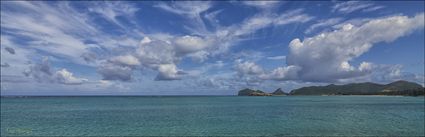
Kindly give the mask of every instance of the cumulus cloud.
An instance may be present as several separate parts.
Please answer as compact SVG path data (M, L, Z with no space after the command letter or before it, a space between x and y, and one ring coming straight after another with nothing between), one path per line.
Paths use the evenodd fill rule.
M298 80L298 72L301 68L297 66L279 67L273 70L269 71L266 70L254 62L247 61L243 62L239 60L238 59L235 63L234 69L236 70L237 75L240 79L245 81L246 83L250 85L254 84L258 84L265 80Z
M118 56L114 57L111 59L109 60L115 64L117 64L125 66L136 66L140 65L140 64L139 60L135 57L131 55L125 55L121 56Z
M381 42L390 42L395 40L400 37L405 36L418 29L423 29L424 25L424 12L413 17L403 16L394 16L383 18L375 19L358 26L350 24L346 24L338 30L323 33L309 38L305 38L304 41L297 39L292 40L289 45L289 55L285 57L287 66L277 68L270 71L266 71L259 66L252 62L236 62L236 70L239 76L254 76L259 79L286 80L297 80L311 82L336 82L340 80L354 78L364 76L370 74L375 70L381 70L384 68L377 68L375 64L368 62L363 62L356 66L351 65L350 62L354 59L367 52L375 44ZM397 69L385 69L392 70L389 76L393 79L396 77L401 77Z
M82 84L84 82L88 81L87 79L79 78L74 77L72 73L65 69L62 69L58 71L57 70L54 76L55 78L59 83L71 85L74 84Z
M144 69L157 70L158 74L154 80L176 80L181 79L182 76L187 74L184 71L177 68L177 64L185 57L189 57L195 60L204 60L208 54L205 50L211 46L214 40L197 36L185 35L186 36L167 37L163 37L160 39L145 37L141 40L137 48L132 52L126 55L112 57L98 67L98 72L103 76L104 80L113 80L130 81L133 70ZM117 71L119 72L112 72Z
M263 68L259 66L253 62L249 62L247 61L243 62L239 60L237 60L235 65L234 67L237 72L239 76L250 75L259 75L264 73L264 72Z
M404 71L403 70L403 65L397 64L393 65L385 64L361 64L360 67L370 67L370 70L379 70L377 71L371 71L370 74L358 77L345 79L339 79L338 82L342 83L363 82L367 82L372 81L380 83L387 83L399 80L405 80L420 83L418 84L423 84L425 81L425 75L423 74L416 74Z
M182 72L178 71L176 66L173 64L160 64L158 67L158 71L159 73L155 79L156 80L175 80L180 79L180 75L183 74Z
M301 68L297 66L288 66L286 67L279 67L275 69L263 76L262 77L263 79L280 80L297 80L299 75L298 72L299 72Z
M127 81L131 81L132 79L133 68L132 68L128 66L123 66L110 63L104 63L97 67L97 72L102 75L104 81L105 80L114 80Z
M185 35L187 36L179 37L178 37L174 40L175 46L176 49L178 54L184 54L196 52L206 48L210 44L212 40L206 40L196 36L191 36Z
M399 64L395 65L378 65L372 66L381 71L372 72L371 76L367 77L368 78L374 81L378 81L381 82L386 83L398 80L405 80L412 81L424 84L424 74L415 74L408 72L403 71L403 66Z
M145 42L142 42L134 55L138 58L142 66L159 72L155 80L171 80L180 79L185 73L178 74L178 72L186 72L176 67L182 58L188 57L197 62L202 62L208 59L209 57L219 55L227 50L232 45L248 35L254 33L258 30L273 25L285 25L293 23L301 23L309 21L314 17L304 13L302 9L291 10L282 14L268 14L267 10L261 10L260 13L246 19L241 23L228 26L222 26L215 24L215 31L210 31L205 29L204 22L201 18L201 14L211 8L212 3L180 2L176 3L170 2L163 2L154 6L169 12L181 15L190 19L193 23L190 30L196 35L176 36L167 36L161 35L160 38L151 35L152 39L145 37ZM277 2L247 2L246 4L250 6L260 7L266 7L279 4ZM206 13L204 18L210 21L219 21L214 18L221 11L217 10L211 14Z
M191 57L195 59L203 60L208 54L204 50L210 47L214 41L210 39L196 36L192 36L186 35L187 36L176 37L165 41L156 39L143 42L140 44L135 54L137 58L141 63L142 66L158 71L159 73L155 79L156 80L175 80L180 79L182 75L184 75L183 71L179 70L176 66L180 61L184 57Z
M298 78L305 81L335 81L335 80L361 76L370 73L370 63L364 62L358 67L352 66L349 62L365 53L375 44L381 42L390 42L395 40L400 37L407 35L416 30L423 29L424 23L424 14L422 13L413 17L401 16L394 16L372 20L359 26L355 26L350 24L345 24L341 29L331 32L323 33L313 37L304 39L304 41L297 39L292 40L289 45L290 52L286 59L288 67L295 67L299 68L298 74Z
M44 58L43 58L42 62L37 64L31 65L30 68L24 71L25 76L33 78L37 82L57 83L69 85L74 85L83 84L83 83L88 81L87 79L74 77L72 73L65 69L63 69L53 72L48 58L46 57Z

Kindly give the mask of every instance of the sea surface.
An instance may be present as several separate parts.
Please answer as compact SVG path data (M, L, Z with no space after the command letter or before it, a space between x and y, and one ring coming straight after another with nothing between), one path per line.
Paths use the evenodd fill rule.
M139 96L135 97L35 97L19 98L1 97L1 135L24 136L151 136L424 136L424 97L374 96L299 96L265 97L219 96L178 96L144 97Z

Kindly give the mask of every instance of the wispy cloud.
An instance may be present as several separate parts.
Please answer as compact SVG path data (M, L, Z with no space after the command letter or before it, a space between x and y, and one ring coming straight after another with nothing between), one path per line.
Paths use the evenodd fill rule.
M182 1L178 2L161 2L153 6L164 10L190 19L189 23L193 26L189 27L185 27L188 29L193 33L202 35L203 34L208 33L207 29L203 20L201 16L201 12L202 13L209 9L213 6L213 3L208 1Z
M242 3L248 6L251 6L263 9L264 10L269 10L274 8L278 6L280 6L278 5L284 2L281 1L243 1Z
M267 57L267 59L272 60L285 60L286 58L286 56L273 56L271 57Z
M377 6L371 2L363 1L348 1L346 2L342 2L338 3L333 6L332 11L336 12L345 13L343 14L351 13L357 11L369 12L374 11L385 7L381 6Z
M128 45L122 39L118 39L117 36L106 33L93 21L87 13L81 12L76 10L67 2L56 2L47 4L43 2L2 2L2 5L12 8L22 9L18 12L11 10L2 10L1 15L2 19L1 23L2 27L9 37L26 37L30 39L26 43L28 48L39 50L37 51L48 53L52 56L83 65L89 65L82 57L83 54L90 53L91 44L85 42L89 40L105 48L113 48L118 42L122 45ZM133 14L138 9L132 8L122 3L119 3L112 5L108 3L109 8L103 9L94 6L90 11L102 14L104 18L119 26L124 26L115 18L118 16L126 16L129 14ZM127 38L127 40L131 45L138 42L132 42L135 37L138 37L136 32L136 36ZM134 30L129 28L124 27L124 30ZM113 6L117 4L117 8Z
M327 27L338 24L339 23L344 19L342 18L331 18L329 19L323 20L319 20L318 23L316 23L312 25L307 29L305 31L306 34L309 34L316 30L320 28Z

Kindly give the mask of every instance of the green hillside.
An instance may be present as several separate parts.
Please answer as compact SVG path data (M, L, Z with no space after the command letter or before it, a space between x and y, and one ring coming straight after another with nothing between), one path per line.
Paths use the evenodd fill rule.
M398 81L384 85L380 84L368 82L364 83L356 83L341 85L335 85L333 84L325 86L315 86L305 87L297 89L291 91L290 95L382 95L389 94L393 95L402 94L400 95L407 94L423 94L423 87L416 83L405 81Z

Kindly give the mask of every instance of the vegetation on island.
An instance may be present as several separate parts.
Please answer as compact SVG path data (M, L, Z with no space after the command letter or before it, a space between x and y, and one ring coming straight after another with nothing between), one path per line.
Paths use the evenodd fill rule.
M260 90L254 90L247 88L246 89L240 90L238 93L239 96L271 96L271 95L270 93L266 93Z
M271 93L267 93L263 91L259 90L255 90L247 88L242 90L241 89L238 93L238 96L284 96L289 94L287 93L286 93L280 88L276 89L275 91Z
M292 90L289 94L284 92L279 88L275 91L271 93L267 93L260 90L253 90L247 88L239 91L238 96L268 96L291 95L393 95L416 96L423 96L425 92L425 88L418 84L413 82L403 81L397 81L387 84L379 84L370 82L360 83L353 83L342 85L338 85L332 84L325 86L315 86L303 87L298 89Z

